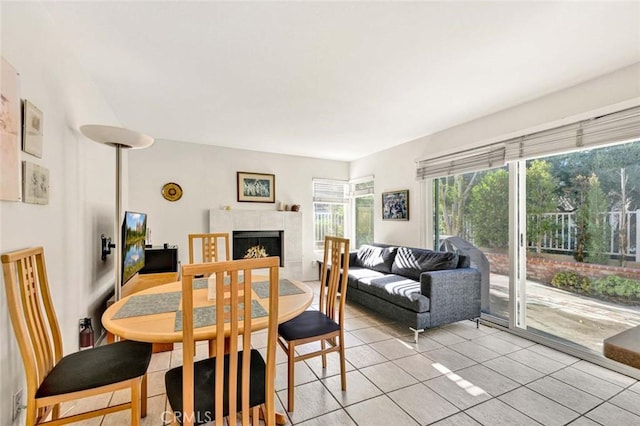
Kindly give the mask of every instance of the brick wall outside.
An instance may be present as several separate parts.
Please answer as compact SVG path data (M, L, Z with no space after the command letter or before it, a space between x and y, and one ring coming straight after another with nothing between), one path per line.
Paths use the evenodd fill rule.
M611 275L640 280L640 268L634 268L583 263L567 260L562 260L551 258L540 257L530 254L527 258L527 278L531 280L549 284L554 275L559 272L568 271L572 271L591 278L600 278ZM492 273L504 275L508 275L509 271L508 254L490 253L484 252L490 263L490 269Z

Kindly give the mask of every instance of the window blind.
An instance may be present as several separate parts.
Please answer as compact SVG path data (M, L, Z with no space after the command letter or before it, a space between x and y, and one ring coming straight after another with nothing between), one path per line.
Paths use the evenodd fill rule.
M451 175L503 166L505 163L505 148L503 144L494 144L494 145L477 148L450 155L429 159L419 161L417 167L417 179L425 179Z
M605 145L640 140L640 106L639 106L534 133L521 136L485 146L445 156L422 160L417 163L417 179L425 179L439 177L502 166L509 161L534 158L587 148L593 148Z
M351 182L351 191L352 189L351 196L363 196L367 195L374 194L374 179L371 175L370 177L353 180Z
M527 159L587 148L592 148L609 144L626 142L640 139L640 107L632 108L566 125L533 134L523 136L506 141L506 161L522 159Z
M313 179L313 202L336 203L346 203L348 200L348 192L347 194L348 184L346 181L321 179L320 179Z

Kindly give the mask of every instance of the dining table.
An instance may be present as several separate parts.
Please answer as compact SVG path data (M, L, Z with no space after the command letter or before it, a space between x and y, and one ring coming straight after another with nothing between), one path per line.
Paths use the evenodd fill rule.
M107 308L102 317L102 324L107 331L123 339L154 343L176 343L182 341L182 333L180 325L182 300L182 281L177 281L143 290L123 298ZM280 279L278 299L278 324L283 323L305 311L312 303L314 294L311 288L302 282L294 279ZM268 313L269 309L268 277L259 275L252 276L252 299L256 302ZM211 278L194 279L194 308L212 306L216 303L210 299ZM195 341L214 341L217 337L215 324L204 317L200 324L196 323L194 330ZM267 328L268 319L266 315L251 319L252 330L256 331ZM286 424L286 415L277 412L277 424Z

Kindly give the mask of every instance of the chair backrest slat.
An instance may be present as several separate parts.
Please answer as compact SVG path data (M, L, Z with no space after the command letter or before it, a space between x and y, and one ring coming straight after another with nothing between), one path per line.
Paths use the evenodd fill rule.
M211 389L211 397L216 396L214 403L216 426L223 424L222 412L235 413L241 411L243 424L249 424L250 373L252 317L253 305L252 278L256 269L269 271L270 292L267 336L267 368L265 380L267 401L271 398L272 408L276 402L269 396L275 393L274 385L275 377L275 350L277 333L279 261L278 256L258 259L247 259L222 262L182 265L183 315L183 409L185 424L188 424L189 413L193 413L193 360L194 354L193 307L193 280L195 276L208 276L210 282L215 282L215 321L216 339L214 347L215 365L215 389ZM224 383L225 354L231 354L228 358L229 381ZM228 407L224 407L222 396L225 392L225 385L229 396ZM239 359L234 355L238 353L240 340L242 345L243 356ZM267 417L275 420L275 409L268 410ZM240 388L240 407L238 407L236 397L238 384ZM237 379L242 371L242 380L239 384Z
M242 335L243 347L242 368L245 372L250 370L250 346L247 350L247 344L251 342L246 337L251 335L253 318L252 311L252 290L251 292L252 273L252 269L246 269L244 275L246 279L245 284L244 300L243 305L244 309L243 320L243 331ZM249 413L250 375L244 374L241 386L241 402L242 406L240 408L242 412ZM278 300L278 280L276 280L271 287L272 295L271 299ZM278 270L279 266L279 258L275 258L275 261L270 265L274 270ZM275 317L271 314L270 318L277 318L277 308ZM236 344L238 339L233 339Z
M223 404L224 404L223 398L219 397L224 391L224 355L225 339L219 337L225 335L225 317L224 306L226 305L225 294L228 286L224 284L224 275L218 272L216 276L216 351L215 349L216 365L215 373L216 379L215 392L211 397L218 396L215 401L216 422L216 426L222 426L223 422L223 416L219 414L224 410ZM237 281L237 273L232 273L231 281ZM233 337L230 333L229 342ZM232 381L230 376L229 384Z
M229 233L202 233L200 234L189 234L189 264L199 263L217 262L223 260L231 260L230 255ZM220 253L222 248L224 248L225 259L221 258ZM198 250L199 247L200 258L196 260L196 254ZM223 243L223 247L218 246Z
M343 317L346 297L348 274L349 239L337 237L326 236L325 241L322 272L321 279L320 294L320 311L326 314L331 319L336 320L336 302L338 291L341 295L338 310L339 320L341 321Z
M50 294L44 258L44 252L42 247L35 247L1 255L8 306L12 323L25 367L28 397L33 398L38 388L46 376L62 357L62 342L58 323Z
M45 326L41 305L39 301L39 292L36 280L35 267L35 255L18 260L17 264L20 280L20 286L23 309L25 320L38 365L38 370L39 374L46 374L49 370L53 356L51 352L51 346Z

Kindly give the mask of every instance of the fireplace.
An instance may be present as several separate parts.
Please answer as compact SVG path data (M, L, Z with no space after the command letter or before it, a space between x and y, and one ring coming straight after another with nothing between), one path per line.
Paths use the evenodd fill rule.
M280 230L273 231L253 230L248 231L233 231L232 241L233 249L233 260L254 256L267 257L276 256L280 256L280 266L284 267L284 231Z

